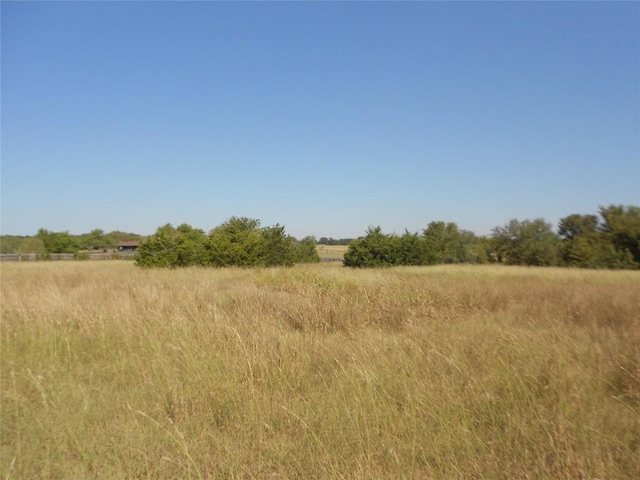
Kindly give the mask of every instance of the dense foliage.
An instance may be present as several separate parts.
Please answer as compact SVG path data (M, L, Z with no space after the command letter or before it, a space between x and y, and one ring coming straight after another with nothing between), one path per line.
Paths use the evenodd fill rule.
M14 253L23 254L35 253L46 257L48 254L77 253L81 251L99 251L116 249L121 242L139 240L143 237L137 234L118 231L107 233L99 229L95 229L88 233L79 235L72 235L68 231L54 232L40 227L35 236L20 236L2 235L0 245L0 251L4 254Z
M593 268L640 268L640 207L609 206L600 209L599 215L570 215L560 220L557 233L551 224L542 219L520 221L515 219L503 226L494 228L491 237L477 237L471 232L460 230L455 223L431 222L421 235L407 232L401 236L384 234L379 227L370 227L364 236L351 242L344 258L344 265L351 267L384 267L398 265L430 265L444 263L481 263L492 262L513 265L544 266L563 266Z
M455 223L431 222L421 235L407 231L401 236L384 234L379 227L370 227L367 231L365 236L352 241L344 257L344 265L350 267L383 267L403 265L432 265L442 263L486 263L487 257L483 239L476 236L471 232L459 229Z
M261 228L259 220L242 217L233 217L207 234L184 223L176 228L168 224L157 229L156 233L140 244L135 256L137 265L144 267L168 267L205 266L226 267L230 266L253 267L290 266L296 263L318 262L319 258L316 251L316 241L312 236L299 241L285 234L285 227L278 225Z
M456 223L437 221L431 222L420 234L407 232L401 235L384 234L379 227L370 227L364 236L354 240L322 237L318 242L312 236L299 241L286 234L282 225L261 228L259 220L233 217L207 234L203 231L184 224L176 228L170 225L161 226L155 234L144 241L138 251L138 264L142 266L178 266L197 265L228 266L270 266L319 261L315 245L349 245L343 264L350 267L382 267L398 265L423 265L469 263L501 263L510 265L563 266L586 268L613 268L640 269L640 207L612 205L600 208L598 214L572 214L560 220L555 232L553 225L540 218L532 220L513 220L492 230L492 235L484 237L459 228ZM2 235L0 239L1 253L36 254L44 258L52 254L114 249L123 241L144 239L139 235L116 231L109 233L96 229L87 234L72 235L68 232L53 232L42 228L32 237Z

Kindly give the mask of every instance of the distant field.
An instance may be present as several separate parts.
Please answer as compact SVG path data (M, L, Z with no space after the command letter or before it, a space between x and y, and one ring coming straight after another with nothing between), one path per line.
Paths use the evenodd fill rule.
M485 266L406 267L382 270L350 270L333 263L262 270L223 269L143 270L128 262L26 262L1 265L0 322L1 428L0 471L3 478L174 478L523 479L633 479L640 470L640 273Z
M318 254L322 259L327 258L343 258L344 254L347 250L349 246L343 245L318 245L317 248Z

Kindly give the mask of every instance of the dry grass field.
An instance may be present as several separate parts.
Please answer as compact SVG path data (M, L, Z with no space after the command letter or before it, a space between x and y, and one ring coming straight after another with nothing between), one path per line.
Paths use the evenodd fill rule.
M127 261L2 264L1 269L1 477L7 479L89 478L366 479L633 479L640 473L640 273L482 266L446 266L353 271L334 264L263 270L222 269L142 270Z
M328 259L343 258L346 251L347 251L348 247L347 245L318 245L316 248L319 255L321 259Z

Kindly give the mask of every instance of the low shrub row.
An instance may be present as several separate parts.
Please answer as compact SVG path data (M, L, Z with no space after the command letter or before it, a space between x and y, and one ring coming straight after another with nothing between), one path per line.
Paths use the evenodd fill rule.
M203 231L184 224L175 228L168 224L157 229L156 233L141 243L135 254L136 265L143 267L175 267L200 266L227 267L231 266L252 267L290 266L296 263L308 263L320 261L316 251L316 241L312 236L299 241L286 234L284 226L260 227L260 221L256 219L233 217L211 231L208 235Z

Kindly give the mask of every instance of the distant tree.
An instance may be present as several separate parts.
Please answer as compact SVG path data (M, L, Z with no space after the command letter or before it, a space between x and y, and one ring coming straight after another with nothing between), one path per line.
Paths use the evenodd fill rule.
M295 262L295 239L286 235L284 227L277 224L275 226L262 228L260 232L263 239L261 244L262 250L257 253L257 265L269 267L274 266L292 266Z
M97 250L106 248L107 239L106 239L104 230L98 229L94 229L89 233L78 236L77 242L80 249L89 250Z
M321 237L318 241L317 243L321 245L347 245L354 239L348 238L334 239L334 238Z
M21 254L36 254L42 256L46 255L47 253L44 243L40 238L34 237L28 237L23 239L16 253Z
M210 232L209 237L210 263L218 267L233 266L256 267L265 265L266 261L264 257L265 245L265 239L260 230L260 220L234 216Z
M134 256L137 265L143 267L174 267L178 265L176 243L177 231L170 223L156 229L155 234L151 236L139 245Z
M440 221L436 222L431 222L423 232L426 243L426 248L433 263L458 263L462 261L465 256L465 252L461 234L456 223L447 223Z
M344 257L344 265L351 267L380 267L400 265L433 265L439 263L450 263L471 262L478 263L487 261L486 241L475 236L472 232L460 230L455 223L431 222L421 235L407 231L402 236L384 235L379 227L369 227L365 236L352 241Z
M640 268L640 207L634 206L611 205L600 209L600 214L603 218L603 222L600 229L602 234L607 241L611 243L616 252L618 260L618 266L625 268Z
M599 233L599 226L598 217L595 215L586 215L572 214L560 220L558 230L558 234L562 239L569 240L583 236L597 236Z
M488 262L488 256L485 239L477 236L472 232L467 230L459 230L459 236L462 247L462 253L459 259L460 262L465 263L477 263L482 264Z
M207 264L207 245L208 239L202 230L194 228L187 224L182 224L175 229L170 223L158 228L156 233L141 243L135 253L136 265L144 267L172 267L203 266Z
M277 224L271 227L260 228L259 220L242 217L232 217L206 235L203 231L184 224L174 228L169 224L159 228L156 233L142 242L136 252L135 258L138 266L149 267L155 266L162 267L207 266L224 267L235 266L250 267L291 266L297 261L313 261L318 256L315 252L315 239L310 238L298 243L293 237L286 235L284 226ZM316 256L312 258L307 250L310 246Z
M11 235L2 235L0 238L0 253L5 254L16 253L23 240L30 237L15 236Z
M349 267L371 268L376 267L388 267L397 264L397 237L383 234L379 226L374 227L372 226L368 228L365 236L355 240L350 243L348 248L344 255L343 265Z
M560 247L559 240L552 229L552 225L542 219L518 221L514 219L504 226L493 228L493 247L499 261L513 265L549 266L558 265Z
M414 265L414 266L430 264L435 259L426 248L426 243L424 239L416 233L411 233L406 230L404 234L396 239L395 240L395 255L394 264L399 265Z
M597 215L586 215L572 214L560 220L558 230L558 234L562 241L561 253L564 264L571 267L596 268L612 267L616 260L616 255L614 250L601 233Z
M47 252L56 254L61 253L76 253L79 249L77 238L70 235L68 231L60 232L52 232L42 228L37 231L36 238L42 240Z
M176 230L176 239L175 243L177 266L205 266L208 262L208 254L207 249L208 239L203 230L195 228L185 223L178 226Z
M311 236L308 236L299 241L294 241L294 257L296 263L315 263L320 262L320 258L317 251L316 245L317 243L315 238Z

